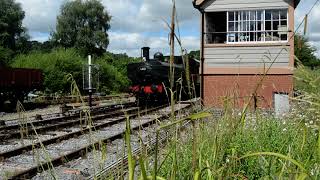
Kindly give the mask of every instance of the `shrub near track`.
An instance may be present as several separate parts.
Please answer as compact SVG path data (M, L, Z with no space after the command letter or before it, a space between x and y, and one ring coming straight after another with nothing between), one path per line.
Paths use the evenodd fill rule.
M57 92L66 93L70 91L70 82L68 82L66 76L71 73L77 84L82 85L82 72L83 64L87 64L87 59L80 56L78 52L74 49L70 48L71 49L55 49L50 52L46 53L47 52L34 51L28 54L22 54L16 57L11 65L12 67L23 68L32 68L41 69L44 74L44 86L45 90L49 93L53 93ZM103 92L107 94L123 92L127 89L129 85L129 81L126 75L126 64L138 60L124 55L118 55L107 52L101 57L93 57L93 63L99 65L100 85L97 87L99 92Z

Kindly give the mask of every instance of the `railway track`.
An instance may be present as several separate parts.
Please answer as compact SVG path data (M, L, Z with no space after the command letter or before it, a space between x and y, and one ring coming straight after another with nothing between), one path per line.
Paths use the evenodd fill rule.
M0 138L4 139L0 146L0 177L5 178L19 179L24 178L31 178L40 171L44 171L57 166L66 164L72 160L86 155L90 156L91 151L95 149L100 149L101 143L108 143L121 140L125 129L125 120L129 117L131 121L131 126L133 130L148 126L154 123L158 120L165 119L170 113L169 108L159 107L144 110L140 110L137 107L129 106L125 108L113 107L106 110L97 111L92 113L92 126L81 124L79 119L75 116L65 117L66 119L61 117L54 119L48 119L25 124L25 128L26 136L21 137L21 126L17 125L12 125L7 129L3 127L0 128ZM177 111L190 106L187 104L183 104L176 108Z
M63 101L58 101L62 103L51 103L52 100L45 101L46 98L45 98L38 102L25 103L22 105L27 106L29 106L29 108L25 108L31 111L26 111L25 114L28 115L29 119L36 119L38 114L42 114L43 118L47 119L53 117L60 116L61 114L62 109L72 109L76 108L76 109L80 110L83 105L82 103L76 102L77 98L73 97L70 97ZM134 101L130 95L128 94L124 94L122 95L113 95L100 97L96 97L93 101L93 107L105 106L109 104L115 104L115 103L119 104L119 101L123 103L132 102ZM9 116L7 117L1 117L0 115L0 121L4 122L4 120L8 124L14 123L19 120L18 113L8 113L10 114L4 116ZM86 97L84 97L84 103L88 106ZM54 112L47 113L46 111L49 107L49 111L53 111ZM61 104L63 104L67 107L62 107ZM56 106L46 107L50 105L54 105ZM31 109L29 104L32 104L32 108ZM37 108L39 107L44 107L42 108Z
M80 99L75 96L64 96L60 97L46 96L39 96L41 97L37 97L37 102L40 102L48 104L56 104L71 103L75 103L79 101L79 100ZM131 97L131 95L127 94L119 94L117 95L97 96L92 96L92 99L94 102L106 100L120 99L127 98ZM89 101L89 97L88 96L84 96L83 98L85 102L87 102Z
M16 123L12 123L8 125L4 126L0 126L0 139L6 140L14 138L18 138L21 137L21 132L28 134L32 134L36 132L38 133L45 132L49 130L63 128L72 126L77 125L81 123L81 119L80 114L83 113L83 109L77 109L68 112L70 113L58 114L46 119L28 121L24 119L20 120L16 120ZM122 110L126 108L133 107L136 103L126 103L122 104L115 104L102 107L94 108L91 109L92 120L97 120L101 119L105 117L118 115L123 114Z

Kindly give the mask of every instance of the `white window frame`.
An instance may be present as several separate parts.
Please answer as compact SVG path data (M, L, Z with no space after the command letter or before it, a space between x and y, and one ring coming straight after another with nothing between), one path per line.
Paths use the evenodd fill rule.
M227 11L226 23L227 27L227 32L226 43L229 44L242 44L263 43L284 43L288 42L289 38L289 18L288 9L282 8L280 9L273 9L253 10L249 10L233 11ZM266 11L272 10L286 10L287 15L286 17L286 27L287 39L285 40L281 40L281 36L280 35L279 40L273 41L275 40L266 40L265 32L271 32L269 33L281 32L278 30L266 30L266 19ZM238 39L236 38L237 36L235 36L235 42L230 42L229 39L231 33L237 34L244 33L248 33L249 35L249 41L240 41L238 36ZM245 27L246 29L245 31L241 31L240 28L240 22L245 22L248 21L254 21L255 23L255 29L252 31L250 29L250 25L249 27ZM250 33L253 33L252 32L257 33L260 32L261 34L261 41L258 41L257 38L258 36L256 35L255 41L250 41ZM229 21L229 13L231 13L232 12L232 13L237 12L238 20ZM234 27L237 23L237 31L229 31L229 22L234 22ZM248 12L249 16L247 20L247 16L244 20L240 18L241 14L241 12ZM263 12L263 18L260 19L262 20L257 20L257 12ZM262 21L262 30L257 30L258 23L256 22L261 21ZM279 21L279 25L281 25L281 21L284 21L285 19L281 19L281 15L280 11L279 12L279 17L277 21ZM255 16L256 16L254 20L251 20L251 11L255 11ZM273 27L273 22L274 22L272 13L271 14L271 20L270 18L271 23L271 27Z

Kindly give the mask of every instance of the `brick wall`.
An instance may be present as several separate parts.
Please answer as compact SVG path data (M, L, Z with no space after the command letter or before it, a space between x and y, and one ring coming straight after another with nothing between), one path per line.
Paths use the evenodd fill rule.
M211 107L222 107L227 104L236 107L241 107L245 104L251 99L250 107L254 107L254 98L251 98L254 93L256 88L261 80L262 76L258 75L206 75L204 78L204 105ZM267 75L262 82L258 89L256 97L256 106L263 108L273 108L273 93L277 92L284 93L292 94L293 90L293 79L292 75Z

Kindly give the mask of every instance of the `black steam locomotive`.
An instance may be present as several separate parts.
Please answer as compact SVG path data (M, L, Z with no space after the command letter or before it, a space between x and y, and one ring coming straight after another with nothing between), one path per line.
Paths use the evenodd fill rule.
M155 53L153 59L150 59L149 54L149 47L143 47L141 53L144 62L132 63L127 66L128 74L128 78L132 81L132 85L130 88L130 92L134 94L139 105L142 106L149 104L151 105L156 104L163 104L169 101L170 94L170 84L169 80L170 76L170 57L166 56L159 52ZM174 61L174 85L173 90L175 93L175 99L180 99L180 94L182 100L189 99L190 96L194 97L199 95L199 69L200 63L193 58L189 58L189 66L190 92L187 84L186 67L186 63L181 56L175 56Z

